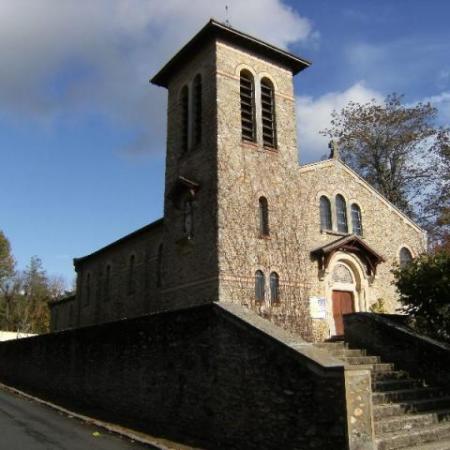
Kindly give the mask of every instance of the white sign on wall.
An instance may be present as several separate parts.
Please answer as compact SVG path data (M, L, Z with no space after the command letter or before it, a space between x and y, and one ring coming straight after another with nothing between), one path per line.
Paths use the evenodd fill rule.
M310 297L309 300L310 306L310 310L311 318L316 319L325 319L326 317L326 298L322 297Z

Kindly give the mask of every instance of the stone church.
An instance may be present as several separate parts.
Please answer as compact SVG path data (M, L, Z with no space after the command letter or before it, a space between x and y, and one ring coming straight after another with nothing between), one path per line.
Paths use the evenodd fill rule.
M73 260L77 275L76 294L51 304L51 327L53 331L79 327L212 302L238 303L309 341L320 341L343 334L343 314L350 312L369 311L373 304L384 305L386 312L394 312L398 306L391 270L394 264L404 264L426 249L425 232L339 159L339 150L331 143L330 159L310 164L299 165L293 77L310 66L309 61L211 19L150 81L168 90L168 111L164 217L88 255Z

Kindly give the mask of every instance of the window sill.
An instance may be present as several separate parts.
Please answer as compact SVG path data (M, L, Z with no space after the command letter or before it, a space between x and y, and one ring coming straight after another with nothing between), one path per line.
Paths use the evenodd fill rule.
M262 153L274 155L278 155L280 153L279 152L278 148L270 147L261 145L256 142L254 142L242 140L241 143L241 147L251 148L252 149Z
M338 236L347 236L351 234L352 233L339 232L341 231L334 230L322 229L321 232L322 234L326 234Z
M259 239L266 240L270 240L273 238L269 235L265 235L259 234L258 237Z

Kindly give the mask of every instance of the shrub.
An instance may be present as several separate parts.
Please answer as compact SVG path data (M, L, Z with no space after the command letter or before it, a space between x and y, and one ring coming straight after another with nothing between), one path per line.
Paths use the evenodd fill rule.
M397 268L393 270L396 285L400 295L400 301L403 306L403 311L411 315L417 330L434 338L443 340L450 341L450 254L442 251L431 255L427 254L419 256L403 268Z

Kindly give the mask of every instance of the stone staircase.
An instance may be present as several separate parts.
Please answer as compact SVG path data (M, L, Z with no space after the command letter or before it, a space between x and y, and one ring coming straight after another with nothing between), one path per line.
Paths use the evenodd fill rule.
M380 450L402 449L415 450L450 450L450 392L436 387L426 386L420 381L411 377L407 372L395 369L394 364L382 362L379 356L369 356L364 349L350 349L346 343L340 341L316 344L319 347L348 364L355 365L371 369L372 375L372 398L375 434L375 449Z

